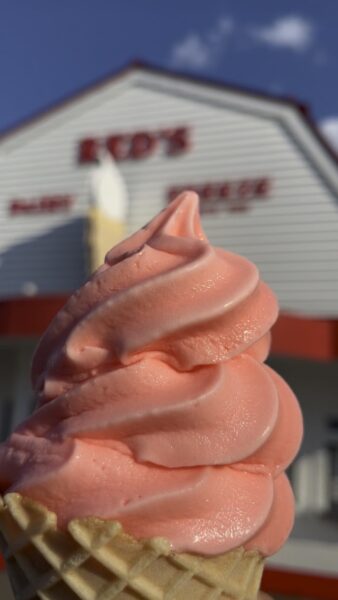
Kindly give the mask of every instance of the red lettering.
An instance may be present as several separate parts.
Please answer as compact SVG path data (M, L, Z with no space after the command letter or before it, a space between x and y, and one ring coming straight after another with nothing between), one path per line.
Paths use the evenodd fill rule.
M48 212L50 208L52 200L52 198L48 197L44 197L37 201L37 205L40 210Z
M9 212L13 215L14 215L20 212L22 206L22 202L21 201L16 199L17 200L13 200L9 205Z
M225 183L221 185L219 189L219 197L226 200L227 199L229 198L231 189L229 183Z
M65 196L64 199L64 206L65 210L69 210L74 201L74 198L71 196Z
M68 210L73 202L73 197L65 195L66 196L45 196L41 198L31 199L27 200L25 199L13 200L9 205L9 211L14 216L21 214L28 214L51 213L66 210Z
M215 202L205 202L201 204L201 213L204 214L213 214L216 212L218 212L218 204Z
M83 140L79 142L78 159L79 163L86 163L95 162L97 159L98 149L98 145L97 140L92 138L88 138Z
M215 186L211 184L207 184L203 186L200 189L199 196L200 194L201 199L206 200L210 200L215 197L215 195L217 195L217 187L216 190L216 194L215 193Z
M254 191L255 195L259 197L267 197L268 194L270 190L270 182L267 178L263 178L263 179L258 180L255 182Z
M38 207L35 201L32 201L28 202L22 207L24 212L31 213L37 212Z
M231 181L201 184L197 185L187 185L180 187L173 187L168 190L168 197L169 201L174 199L178 194L185 190L194 190L199 194L201 202L201 212L206 213L214 213L226 209L232 211L243 211L249 208L249 201L258 198L266 198L271 188L271 181L267 178L259 179L248 179L237 181Z
M250 180L246 180L239 182L237 190L237 197L241 199L246 199L252 197L253 188L252 181Z
M162 136L167 142L167 155L175 155L187 151L189 147L188 132L187 128L182 127L174 130L169 130L160 132Z
M172 201L173 200L180 194L188 190L196 192L199 196L201 191L199 187L198 186L190 185L184 185L186 186L178 187L172 187L168 189L167 194L167 198L168 202Z
M158 140L161 139L165 141L165 151L167 155L172 156L179 154L185 151L189 148L189 129L181 126L180 128L156 131L152 132L142 131L131 134L117 134L108 136L105 140L91 138L87 138L79 142L78 159L80 163L88 163L95 162L98 158L98 152L102 142L115 160L135 159L136 160L146 158L152 154L158 144Z
M53 212L59 208L60 206L60 201L58 198L52 197L48 197L41 199L39 203L39 208L43 211L49 212Z
M247 210L248 209L248 205L243 203L237 204L233 203L235 204L230 204L228 208L231 212L243 212Z
M121 135L115 135L111 136L106 139L106 147L109 152L116 161L127 159L129 151L127 142L128 136L120 134Z
M139 159L148 157L152 154L157 144L157 140L155 136L145 132L139 132L132 136L131 140L131 144L130 151L128 157L135 159Z

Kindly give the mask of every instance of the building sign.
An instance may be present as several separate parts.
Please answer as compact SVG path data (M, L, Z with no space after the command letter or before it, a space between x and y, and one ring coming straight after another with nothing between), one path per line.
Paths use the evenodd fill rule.
M104 149L108 151L116 161L145 159L157 152L161 152L168 156L176 156L189 150L189 130L185 127L178 127L180 128L153 130L155 131L140 131L129 133L122 133L110 135L104 138L99 137L95 138L85 138L79 142L78 153L78 159L79 163L91 163L97 161L100 150Z
M249 178L237 180L228 180L221 182L210 182L202 184L189 184L182 186L176 186L168 188L167 197L168 203L184 190L193 190L200 196L200 207L202 213L217 213L225 210L234 211L240 211L247 210L250 206L250 202L254 199L266 199L269 195L271 188L271 180L265 177L261 178Z
M14 199L9 202L9 212L12 216L50 213L63 212L68 211L71 207L75 199L70 195L52 195L48 196L36 197L28 199L20 198Z

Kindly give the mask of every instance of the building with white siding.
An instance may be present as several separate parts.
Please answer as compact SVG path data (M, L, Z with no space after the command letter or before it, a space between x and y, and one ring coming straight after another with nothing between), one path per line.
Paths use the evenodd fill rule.
M90 174L101 149L107 150L116 160L127 187L129 199L128 230L133 232L145 223L181 189L196 189L200 194L204 228L212 243L248 257L259 266L263 278L270 284L280 299L281 316L275 328L271 364L288 380L299 397L304 412L306 433L301 455L291 473L297 498L298 518L292 538L283 551L272 559L266 581L272 591L290 593L301 575L313 593L316 588L336 590L334 595L316 597L338 598L338 407L336 402L338 382L338 162L313 125L305 108L292 101L187 77L140 64L132 65L2 135L0 144L0 408L2 437L31 410L28 373L31 354L37 338L69 294L83 282L88 274L84 231L90 199ZM280 576L287 569L288 577Z

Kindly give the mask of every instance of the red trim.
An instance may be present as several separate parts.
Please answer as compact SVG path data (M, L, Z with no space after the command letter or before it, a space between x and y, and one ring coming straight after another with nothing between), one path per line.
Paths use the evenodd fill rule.
M338 164L338 155L328 143L318 129L310 113L308 106L304 103L289 97L280 97L260 91L249 89L244 86L228 84L200 76L195 76L181 72L176 72L138 60L134 60L114 73L110 73L92 84L88 85L66 97L56 102L49 107L4 130L0 136L0 141L8 137L26 127L31 125L54 112L63 108L92 92L110 83L115 81L133 71L145 71L166 76L174 79L183 80L219 89L227 90L255 98L268 100L274 103L290 106L294 108L305 123L309 128L327 154Z
M272 330L272 346L271 351L275 354L282 354L297 357L318 360L330 360L338 357L338 320L332 320L312 319L296 316L282 314L275 325Z
M272 353L316 360L330 360L338 357L338 321L308 319L283 314L279 318L272 331ZM54 316L66 302L68 296L63 296L23 298L4 301L0 302L0 336L40 336L44 331Z
M67 296L56 296L44 298L42 297L17 299L0 302L0 336L39 336L43 333L54 316L67 300Z
M338 578L314 574L280 570L268 568L264 571L262 585L262 589L271 594L275 593L284 594L292 596L297 595L301 598L310 598L314 600L337 600L338 596Z

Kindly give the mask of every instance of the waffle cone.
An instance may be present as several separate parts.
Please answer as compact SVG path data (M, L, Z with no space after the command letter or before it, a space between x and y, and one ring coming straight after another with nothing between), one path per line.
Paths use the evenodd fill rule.
M9 576L17 600L141 600L256 600L263 568L263 559L258 553L240 548L216 557L203 557L186 553L176 553L171 550L168 542L162 537L139 541L124 533L119 522L92 518L75 519L70 522L67 531L59 531L56 516L41 505L16 493L6 494L1 502L0 513L1 548L7 562Z

